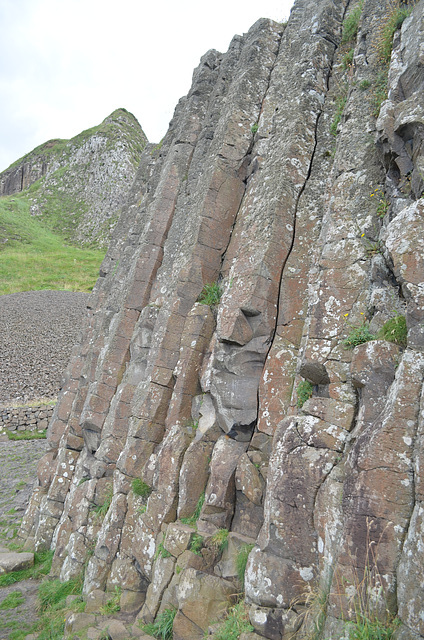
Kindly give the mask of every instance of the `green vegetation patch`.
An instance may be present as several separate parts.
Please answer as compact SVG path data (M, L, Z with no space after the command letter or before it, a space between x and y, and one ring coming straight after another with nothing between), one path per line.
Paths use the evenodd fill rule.
M386 621L382 621L377 618L371 619L364 616L360 618L356 624L351 626L349 630L349 640L391 640L392 637L400 623L400 620L396 618L392 618Z
M43 551L34 553L34 564L31 568L0 575L0 587L10 586L11 585L18 582L29 579L39 579L43 576L47 575L50 571L53 557L53 551Z
M297 396L297 405L300 409L308 399L312 396L313 390L313 385L309 381L305 380L300 382L296 390Z
M399 346L406 347L407 343L407 328L406 319L404 315L397 314L385 323L379 332L378 336L387 341L392 342L399 345Z
M0 604L0 610L12 609L16 608L25 602L25 598L23 596L21 591L15 591L8 594L3 600Z
M155 553L154 558L155 560L159 558L160 557L164 559L171 557L172 554L165 548L162 542L160 543L159 543Z
M247 563L248 557L251 551L255 545L253 544L244 544L240 546L240 547L237 553L236 560L236 569L238 578L241 585L244 591L244 584L245 574Z
M113 495L113 486L112 484L108 487L105 498L103 503L94 507L93 510L95 514L95 518L102 520L104 519L110 507L112 501Z
M372 115L377 118L380 111L381 105L387 98L387 93L388 73L393 44L393 38L396 30L400 28L404 20L411 14L413 7L401 4L400 0L397 0L393 5L391 10L380 27L379 34L376 47L379 60L379 67L373 89L372 98Z
M342 116L344 110L347 102L347 86L342 88L341 92L337 95L335 100L336 104L336 110L332 121L330 125L330 131L332 135L336 136L339 123L340 123Z
M341 44L346 44L352 41L356 38L358 31L360 18L362 13L363 1L358 6L353 9L346 18L343 23L343 28Z
M69 595L80 595L82 592L83 581L81 576L65 582L61 582L57 579L53 580L47 580L43 581L39 588L38 596L39 600L39 608L41 612L47 611L49 609L61 607L64 602Z
M371 333L368 323L365 322L358 326L352 326L350 332L346 338L342 342L343 346L347 349L352 349L359 345L376 339L376 335Z
M88 292L92 289L98 277L99 268L104 256L104 251L89 249L82 249L67 245L63 237L49 229L45 224L30 214L28 197L23 195L0 197L0 295L26 291L49 289Z
M143 498L147 498L151 493L152 492L152 488L140 478L135 478L132 482L131 487L132 485L132 490L135 495Z
M214 282L209 284L205 284L201 293L198 299L199 303L208 305L212 307L218 306L222 293L221 286L216 282Z
M147 634L161 640L171 640L173 636L173 624L177 609L173 608L168 608L158 615L153 623L149 624L140 625L141 629Z
M199 534L197 533L192 536L189 549L192 552L197 555L201 555L201 550L203 546L203 537Z
M185 518L181 518L180 521L184 524L188 525L189 526L195 527L197 521L200 516L201 510L203 506L205 499L205 493L202 493L202 494L199 499L194 512L191 517Z
M102 615L111 615L120 611L120 601L122 590L119 586L116 586L112 595L107 601L105 605L99 609Z
M380 61L384 64L388 64L390 61L392 50L394 33L402 26L404 20L412 13L412 7L407 7L399 2L396 2L383 25L381 30L381 34L378 45L378 50Z
M228 539L229 533L228 529L222 528L214 533L211 537L209 542L212 547L216 549L220 554L227 548L228 544Z
M248 610L244 600L242 600L232 607L230 609L225 620L214 634L214 640L238 640L242 633L247 633L255 631L249 621Z
M42 439L46 439L47 435L47 430L35 431L11 431L7 430L7 435L9 440L16 441L25 440Z

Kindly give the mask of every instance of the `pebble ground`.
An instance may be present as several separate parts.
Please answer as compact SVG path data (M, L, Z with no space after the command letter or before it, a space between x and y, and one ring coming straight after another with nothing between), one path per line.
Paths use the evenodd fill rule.
M0 296L0 404L6 407L8 403L23 403L40 398L56 398L61 385L62 377L74 345L78 340L82 322L90 294L64 291L51 291L47 290L11 294Z

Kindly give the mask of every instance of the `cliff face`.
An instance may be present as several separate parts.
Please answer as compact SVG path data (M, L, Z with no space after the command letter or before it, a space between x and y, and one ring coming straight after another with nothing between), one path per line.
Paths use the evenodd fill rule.
M31 206L31 214L45 219L49 225L77 244L94 244L107 247L110 241L111 231L127 198L130 187L134 179L147 139L135 117L124 109L117 109L98 126L83 132L70 140L51 140L38 147L0 174L0 197L22 192L27 193Z
M53 573L65 581L85 569L85 594L122 587L121 608L148 622L165 609L175 606L174 639L200 639L237 589L235 560L252 545L245 574L245 597L254 631L265 638L343 638L364 613L385 623L392 614L398 616L397 639L424 638L422 465L423 445L424 252L422 111L424 3L419 2L399 30L389 24L405 7L374 0L359 5L345 0L297 0L287 26L260 19L244 37L235 37L226 55L208 51L195 71L189 95L180 101L162 146L145 153L92 296L83 340L67 369L67 382L49 428L51 450L40 465L39 482L22 525L21 536L38 548L55 547ZM216 305L204 303L202 289L217 282L223 293ZM218 548L216 531L229 530L227 550ZM346 32L357 16L358 32ZM389 54L382 50L390 32ZM388 76L388 101L383 101Z

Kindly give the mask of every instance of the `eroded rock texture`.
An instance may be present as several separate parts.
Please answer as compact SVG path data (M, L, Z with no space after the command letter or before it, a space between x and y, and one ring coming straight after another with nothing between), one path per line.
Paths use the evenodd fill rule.
M395 35L387 98L376 121L374 92L382 72L379 49L382 30L395 6L389 1L364 0L357 37L341 46L342 22L358 4L347 0L297 0L287 26L260 19L244 37L235 36L226 55L210 50L194 73L192 89L179 103L162 146L145 152L127 204L117 226L92 297L84 336L67 369L67 382L49 428L51 450L40 464L39 481L20 532L30 546L55 548L53 574L65 580L85 570L85 594L122 587L121 607L147 622L166 609L175 606L174 639L202 638L209 625L220 618L237 590L236 558L251 547L245 577L245 595L255 633L270 639L303 638L318 624L326 640L345 637L348 623L357 622L359 600L375 617L399 616L398 638L424 638L422 461L423 433L423 281L422 118L424 5L420 1ZM408 340L386 341L379 332L388 320L406 317ZM197 301L205 284L217 282L223 291L217 307ZM379 337L349 350L343 342L356 326ZM230 531L224 552L215 534L222 529ZM299 383L308 381L308 400L302 404Z

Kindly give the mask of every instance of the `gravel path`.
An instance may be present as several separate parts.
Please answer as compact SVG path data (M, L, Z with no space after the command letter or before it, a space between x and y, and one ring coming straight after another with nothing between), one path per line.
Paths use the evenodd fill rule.
M90 294L61 291L46 291L26 292L0 296L0 404L6 405L12 402L23 403L40 398L56 398L61 385L61 380L73 347L78 338L82 321Z

